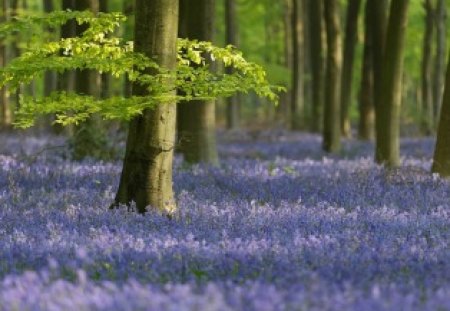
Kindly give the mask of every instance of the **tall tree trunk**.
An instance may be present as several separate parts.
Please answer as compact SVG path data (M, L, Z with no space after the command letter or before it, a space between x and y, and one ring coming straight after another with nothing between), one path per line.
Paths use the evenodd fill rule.
M388 6L389 2L388 0L367 0L370 4L370 15L372 27L374 52L373 57L374 79L373 78L374 88L374 101L376 116L376 134L383 129L379 127L384 125L379 122L378 114L379 115L378 111L380 106L379 104L381 100L380 96L382 95L382 84L383 78L382 73L383 59L385 46L386 36ZM380 152L376 151L376 155Z
M438 129L436 145L434 155L432 168L432 172L437 173L444 177L450 177L450 135L449 137L450 129L450 57L447 68L447 71L443 101L440 114L440 119Z
M423 44L422 67L422 85L421 92L422 90L421 123L422 131L429 136L433 130L434 119L433 110L434 112L433 103L433 95L432 72L433 71L432 64L432 49L434 25L434 11L432 3L432 0L424 0L423 4L425 11L425 31Z
M71 92L75 89L75 76L73 71L66 71L58 74L57 79L57 87L58 91L62 91ZM76 22L73 20L68 21L68 22L61 26L61 35L60 33L61 38L71 38L76 36ZM62 10L75 10L75 0L62 0Z
M304 123L305 118L304 97L304 44L303 39L304 35L303 22L303 0L293 0L292 30L293 40L293 69L292 67L293 75L293 83L291 105L291 128L294 130L300 130Z
M409 0L392 0L391 3L385 50L383 59L381 89L382 94L378 103L379 108L376 115L379 125L376 135L376 162L390 167L399 165L400 159L399 149L400 111L402 92L403 59L404 45L404 39L407 22L407 15Z
M323 0L311 0L309 4L310 14L310 25L311 53L310 51L312 70L312 119L314 120L311 124L311 130L314 132L320 132L322 126L322 122L324 98L324 46L322 38L323 26L322 20L323 12Z
M101 84L100 94L100 98L105 99L109 97L110 97L110 93L111 75L108 73L102 73L100 78L101 80L100 84ZM107 0L99 0L99 11L101 12L108 13L109 9L108 5L109 1Z
M342 134L346 137L351 137L351 127L349 114L351 102L352 89L353 69L355 45L357 41L359 9L361 4L361 0L349 0L348 3L346 21L343 63L342 76L341 103L341 128Z
M293 0L284 0L283 4L284 10L283 9L284 38L284 60L283 64L288 70L292 70L293 66L293 44L292 40L293 34L292 24ZM291 83L287 88L287 91L280 94L280 103L276 109L277 124L285 129L289 127L290 114L290 110L292 98L292 80Z
M304 59L303 61L304 67L303 71L304 73L304 77L303 81L304 85L304 97L305 125L304 123L305 129L311 129L312 109L312 86L311 82L312 78L311 55L311 47L310 14L310 9L309 11L310 1L308 0L303 0L302 3L303 36L303 55Z
M235 0L225 0L225 12L226 34L226 43L238 47L239 45L238 39L239 35L237 15L236 4ZM227 128L233 130L237 130L240 126L240 112L239 93L227 99Z
M12 116L10 104L10 100L7 88L5 87L0 89L1 120L0 123L0 129L10 128L12 124ZM0 66L5 67L7 63L7 51L5 43L3 40L0 40ZM0 23L6 22L7 18L7 13L9 6L8 0L2 0L2 5L0 14Z
M94 116L89 118L82 124L76 127L73 139L73 148L72 155L75 160L81 160L89 156L99 158L103 157L103 152L105 148L105 144L106 140L104 132L100 127L98 117ZM75 91L80 94L91 95L98 98L100 94L100 73L90 70L77 70L75 74ZM95 13L99 12L99 0L75 0L75 7L77 11L89 10ZM87 25L76 25L76 35L79 36L87 29Z
M360 140L370 140L374 139L375 116L374 103L374 74L373 55L374 51L373 36L373 25L370 17L371 11L370 2L367 0L365 8L365 14L364 21L365 27L364 42L363 63L361 77L360 102L359 106L360 110L360 118L358 136Z
M46 71L44 77L44 96L47 96L56 89L56 85L57 81L56 77L56 73L51 71ZM52 0L43 0L43 4L44 12L47 13L54 11L54 7L53 2ZM45 31L52 33L53 29L49 28Z
M340 151L341 144L340 139L341 135L340 118L340 94L342 62L342 49L340 19L340 7L338 1L334 0L325 0L325 17L327 33L327 56L325 94L324 119L323 142L323 147L325 151L335 153Z
M178 125L178 140L180 144L180 150L184 156L185 160L190 163L206 163L218 165L218 156L216 144L215 121L215 100L196 100L189 102L182 102L177 105ZM215 0L180 0L180 23L179 36L185 38L202 41L213 41L214 29Z
M152 109L146 109L143 114L132 119L130 124L126 147L126 152L119 186L114 205L135 203L139 212L144 213L148 205L164 213L173 213L176 208L172 185L172 173L173 153L175 141L176 107L175 102L161 104ZM176 70L176 47L178 23L178 14L179 4L178 0L136 0L135 35L135 51L145 55L156 60L159 66L169 70ZM135 83L133 87L133 95L148 95L147 89ZM169 80L164 82L169 85L175 83ZM173 91L170 95L175 95Z
M435 69L433 82L434 86L434 120L436 120L435 124L439 118L440 106L442 101L445 73L444 69L445 65L446 49L446 21L447 17L446 8L446 0L437 0L436 13L435 17L436 25L436 40L437 38L436 52Z

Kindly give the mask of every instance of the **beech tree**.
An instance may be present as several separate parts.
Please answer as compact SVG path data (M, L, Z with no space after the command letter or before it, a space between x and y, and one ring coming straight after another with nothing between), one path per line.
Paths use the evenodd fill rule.
M364 42L363 61L361 77L361 86L359 98L359 110L360 116L358 134L359 139L364 140L370 140L374 139L375 129L374 88L374 73L373 56L374 52L373 33L373 27L371 17L371 5L370 1L367 1L365 6L364 27L365 25L364 36Z
M437 173L444 177L450 177L450 135L449 137L450 129L450 57L447 68L447 73L446 78L444 95L440 115L440 119L438 129L436 145L434 155L432 168L432 172Z
M326 71L325 94L324 119L323 138L323 147L325 151L335 153L339 151L341 146L340 137L341 139L340 114L340 91L341 81L342 59L342 49L340 21L340 7L338 1L332 0L326 0L324 2L327 39L327 56Z
M203 163L218 164L218 156L216 144L215 121L215 100L196 100L189 102L182 102L178 103L178 135L179 149L184 156L185 161L192 163ZM215 0L180 0L180 16L179 37L203 41L213 41L215 5Z
M349 115L349 112L351 104L353 69L355 46L357 41L358 25L358 19L361 2L361 0L348 0L346 21L345 30L344 50L342 70L341 103L341 129L342 133L345 137L349 137L351 134L351 127Z
M239 27L238 23L237 16L236 0L225 0L225 27L226 43L234 46L239 48ZM239 128L240 124L240 109L239 96L235 95L227 98L227 106L226 110L227 116L226 120L228 129L235 130ZM230 72L231 68L228 68L229 72Z
M1 112L0 110L1 116L0 126L2 129L9 128L12 124L12 117L11 113L10 100L6 86L3 86L0 90L0 98ZM4 42L4 38L0 38L0 66L5 67L7 63L7 52L6 43ZM8 3L6 0L2 0L1 6L0 17L0 23L4 23L7 19Z
M305 66L304 61L304 33L303 24L304 26L303 17L303 0L293 0L292 24L293 60L293 65L292 72L293 72L291 101L291 128L298 131L304 125L305 121L304 85L304 70Z
M377 121L376 144L376 161L390 167L399 165L400 159L400 146L399 142L400 120L400 110L402 94L402 85L403 65L404 39L407 20L407 12L409 0L392 0L391 2L385 49L383 57L381 81L379 81L381 86L380 90L375 90L381 92L380 99L376 104L378 106L376 115Z
M309 16L310 25L309 29L310 31L310 52L312 72L312 115L311 130L314 132L319 132L322 128L323 121L324 89L324 43L322 39L323 27L322 23L323 19L323 0L315 0L309 2L310 18Z
M171 101L143 111L142 115L133 118L130 123L126 146L126 152L119 186L115 200L115 204L128 204L134 200L139 211L144 212L147 206L151 206L165 213L173 213L176 208L172 185L172 167L175 138L176 107L175 102ZM155 60L158 65L169 70L174 70L176 65L177 50L176 46L178 31L178 20L179 0L136 0L135 31L135 50ZM144 96L149 94L147 88L135 83L132 91L133 95ZM167 79L164 84L174 84L173 80ZM175 86L171 92L175 92Z

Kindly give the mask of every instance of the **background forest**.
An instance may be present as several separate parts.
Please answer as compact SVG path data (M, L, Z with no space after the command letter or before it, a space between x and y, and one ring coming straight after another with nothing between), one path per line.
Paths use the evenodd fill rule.
M0 310L450 310L450 79L448 15L448 0L2 0L0 10L0 263Z

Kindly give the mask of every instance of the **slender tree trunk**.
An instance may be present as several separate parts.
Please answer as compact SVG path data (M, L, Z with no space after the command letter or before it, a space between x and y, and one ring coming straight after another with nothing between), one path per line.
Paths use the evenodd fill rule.
M433 130L434 117L433 112L433 95L432 72L432 45L433 41L434 19L434 10L432 4L432 0L424 0L423 4L425 11L425 31L423 44L422 67L422 104L421 123L422 131L428 136Z
M108 73L102 73L100 79L101 79L101 83L100 98L101 98L105 99L110 97L110 95L111 75ZM108 13L109 9L108 5L109 1L107 0L99 0L99 11L101 12Z
M92 116L79 126L76 127L73 139L73 148L72 155L75 160L81 160L89 156L97 158L102 158L104 154L106 140L106 136L103 129L100 127L98 117ZM75 74L75 91L80 94L91 95L98 98L100 96L101 78L99 73L91 70L77 70ZM75 0L75 7L77 11L89 10L95 13L99 11L99 0ZM80 36L88 27L85 25L76 25L76 35Z
M44 96L47 96L56 89L56 81L57 83L56 77L56 73L51 71L46 71L44 77ZM44 12L47 13L54 11L53 1L51 0L44 0L43 3ZM46 30L47 32L51 33L54 31L50 28Z
M75 87L75 75L73 71L67 71L58 74L57 79L57 89L60 91L72 92ZM65 24L61 26L61 38L71 38L76 36L76 23L74 20L70 20ZM75 0L62 0L62 10L75 10Z
M370 15L371 14L370 1L366 2L364 24L365 24L364 47L361 85L360 96L360 108L359 139L364 140L370 140L374 139L375 116L374 103L374 85L373 81L374 77L373 54L374 53L373 36L373 26L371 22Z
M370 4L371 11L370 16L372 22L373 40L374 51L373 55L374 57L373 61L374 69L374 90L375 109L377 110L379 106L378 103L380 101L379 96L381 95L382 72L383 59L385 46L386 36L388 5L388 0L367 0Z
M400 111L402 92L403 59L404 45L404 39L407 22L407 15L409 0L392 0L391 4L385 51L383 59L381 90L382 93L380 102L378 102L379 108L376 116L380 125L377 129L376 148L376 162L391 167L399 165L400 159L399 149Z
M322 38L323 26L322 20L323 12L323 0L310 0L309 6L310 12L310 28L311 50L310 54L311 58L312 74L312 116L313 122L311 122L311 130L314 132L320 132L322 125L324 94L324 63L323 59L324 51L324 47Z
M135 202L139 212L144 213L148 205L164 213L173 213L176 208L172 185L172 174L173 152L175 143L176 103L164 103L152 109L145 110L142 115L136 117L131 121L127 141L125 158L118 191L113 206ZM169 70L176 70L176 46L178 23L178 13L179 5L178 0L136 0L135 35L135 51L155 59L160 66ZM146 88L135 84L133 88L133 95L148 95ZM169 80L164 82L169 85L175 83ZM175 95L174 91L169 95Z
M437 139L436 144L433 161L432 170L433 173L437 173L444 177L450 177L450 135L449 137L450 129L450 57L447 68L447 71L443 101L440 114L440 119L438 127Z
M283 64L288 70L292 71L293 65L293 44L292 40L293 36L292 22L293 6L293 0L284 0L284 14L283 18L284 30L284 60ZM289 127L291 101L292 101L292 80L290 85L287 87L287 91L280 94L280 103L277 107L277 121L278 125L285 129Z
M435 69L433 82L434 84L434 120L436 120L435 125L439 117L440 107L442 100L444 84L445 72L445 68L446 46L446 21L447 17L446 8L446 0L437 0L436 13L435 17L436 25L436 40L437 38L436 52Z
M304 35L303 22L303 3L302 5L303 0L293 0L292 30L293 40L293 69L292 67L293 75L293 83L291 105L291 128L294 130L300 130L304 123L305 118L304 97L304 44L303 39Z
M202 100L196 100L189 102L182 102L178 104L178 138L180 145L180 150L184 156L185 160L190 163L206 163L218 165L218 156L216 144L215 121L215 100L210 100L206 101ZM180 31L179 36L185 38L202 41L213 41L215 4L215 0L180 0Z
M0 128L3 129L10 128L12 124L12 116L10 104L10 100L7 87L0 88L0 90L1 119L0 124ZM2 41L0 41L0 66L2 67L6 66L7 62L7 51L5 43ZM7 13L9 6L8 0L2 0L2 5L0 14L0 23L6 22L7 18Z
M340 95L342 59L342 49L340 19L340 7L338 1L334 0L325 0L325 17L327 33L327 56L325 92L324 120L323 143L323 147L325 151L335 153L340 151L341 144L340 139L341 135L340 118Z
M342 76L341 103L341 128L342 134L346 137L351 137L351 126L349 114L352 98L352 89L353 69L355 45L357 41L358 25L358 19L361 2L361 0L349 0L348 3L346 22L344 49Z
M225 12L226 34L226 43L238 47L239 45L238 38L239 34L237 17L236 4L235 0L225 0ZM233 130L237 130L240 126L240 110L239 95L237 94L227 99L227 128ZM231 69L227 69L228 72Z
M310 4L310 0L303 0L302 3L303 4L302 11L304 45L303 49L304 53L303 55L304 59L303 61L304 65L303 73L304 72L304 97L305 125L304 123L305 129L311 129L312 109L312 86L311 82L312 78L311 57L311 45L310 16L310 12L309 8Z

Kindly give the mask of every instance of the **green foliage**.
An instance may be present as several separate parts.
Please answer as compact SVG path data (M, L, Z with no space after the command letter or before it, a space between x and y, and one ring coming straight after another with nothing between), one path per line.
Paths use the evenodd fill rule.
M213 45L209 42L190 41L182 39L178 39L178 65L176 71L172 72L159 67L152 59L133 51L133 43L114 36L114 31L126 18L120 13L100 13L96 15L90 12L66 12L58 11L45 15L20 17L13 22L6 23L0 26L0 37L5 37L18 32L30 32L41 26L56 28L74 18L78 24L88 24L88 29L79 37L31 44L26 51L12 61L5 67L0 69L0 86L7 85L12 89L31 82L48 70L59 72L88 69L111 74L116 77L126 76L133 82L147 88L149 96L125 98L114 97L104 100L82 94L56 92L47 97L35 98L23 96L16 115L16 127L31 127L38 115L57 114L56 122L63 125L74 124L87 120L90 115L97 114L106 119L120 119L127 120L158 104L176 101L214 98L220 96L230 96L236 92L245 92L252 91L275 102L278 100L275 92L283 88L270 86L262 67L244 59L241 52L231 46L220 48ZM230 74L219 74L211 71L208 64L212 61L220 61L226 66L236 69ZM172 81L180 92L176 92L167 81Z

